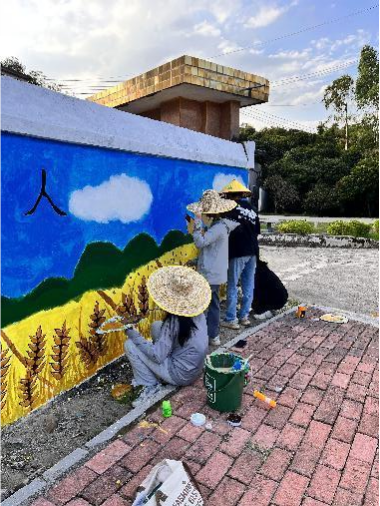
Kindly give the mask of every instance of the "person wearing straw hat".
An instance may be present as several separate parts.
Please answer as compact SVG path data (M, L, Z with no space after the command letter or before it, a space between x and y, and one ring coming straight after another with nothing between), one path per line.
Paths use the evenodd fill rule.
M255 276L256 267L259 250L258 243L258 235L260 232L260 226L257 214L246 199L252 192L235 178L230 183L223 188L220 193L225 198L235 201L237 205L228 216L240 224L230 235L229 240L229 260L227 294L227 306L225 319L221 325L230 329L238 330L240 327L239 323L244 326L252 325L249 319L249 314L254 296ZM242 300L238 320L237 315L238 285L240 279L242 290Z
M147 285L150 297L158 307L166 312L166 316L163 322L154 322L151 328L152 342L145 340L135 328L126 330L127 339L124 345L124 349L132 367L134 378L132 383L135 387L142 386L139 397L133 402L134 407L158 393L163 383L174 385L188 385L194 382L202 371L204 360L208 350L208 339L205 312L211 302L211 289L205 278L189 267L177 266L161 267L149 277Z
M215 345L220 345L219 329L220 325L220 306L219 293L220 285L224 284L227 280L228 260L228 236L240 224L225 218L226 214L236 207L236 203L230 200L221 198L216 190L207 190L203 194L199 202L188 205L186 209L195 214L196 219L189 222L187 231L193 235L194 243L200 251L197 266L198 272L204 276L210 284L212 292L212 298L210 306L207 313L207 325L210 344ZM206 228L202 229L202 222Z

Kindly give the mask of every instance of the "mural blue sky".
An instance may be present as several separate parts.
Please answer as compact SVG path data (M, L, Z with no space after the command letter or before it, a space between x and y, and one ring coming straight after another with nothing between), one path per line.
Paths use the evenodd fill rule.
M45 279L55 276L72 277L75 267L87 244L98 241L110 242L122 250L134 236L145 231L159 243L170 230L186 230L185 214L186 205L198 199L204 190L212 187L219 190L236 176L247 185L247 174L245 170L149 156L138 155L130 153L2 134L2 169L1 180L3 196L1 204L2 220L2 295L14 297L24 295ZM65 215L57 214L46 198L42 198L35 208L34 204L41 190L41 168L46 169L46 192L55 204Z
M83 93L105 84L105 79L123 80L185 53L206 58L214 56L214 61L263 75L273 82L270 104L253 107L249 115L242 115L242 121L251 123L258 127L277 123L276 116L299 122L309 128L328 117L320 101L325 86L333 79L344 73L356 74L355 61L363 44L378 45L378 9L365 10L377 4L374 0L365 0L359 3L353 0L215 0L119 0L58 0L14 0L3 4L1 35L1 57L17 56L31 69L41 70L50 77L66 82L74 92ZM314 74L301 80L280 83L285 77ZM63 80L73 78L81 80L75 83ZM325 69L337 69L332 73L324 74ZM348 16L360 10L365 11ZM314 25L322 25L309 30Z

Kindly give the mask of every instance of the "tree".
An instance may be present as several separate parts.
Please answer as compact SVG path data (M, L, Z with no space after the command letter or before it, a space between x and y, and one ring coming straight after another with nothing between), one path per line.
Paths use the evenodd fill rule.
M356 81L355 94L357 105L359 109L363 114L362 124L363 129L367 131L367 138L372 136L372 143L376 149L378 149L379 135L379 122L378 117L379 95L379 67L378 52L372 47L367 45L362 48L358 69L358 76Z
M17 57L7 57L0 62L2 68L9 70L22 75L28 82L32 84L50 89L55 91L62 92L62 85L56 83L52 83L48 81L47 77L40 71L33 71L27 72L25 65L20 62Z
M306 195L303 206L305 210L308 214L319 216L330 216L339 213L339 207L338 193L335 186L331 187L323 183L317 183Z
M331 85L326 88L323 99L326 109L333 108L335 112L334 119L340 123L344 119L345 129L345 150L348 150L348 120L349 122L348 105L353 101L354 95L354 82L351 76L347 75L344 75L334 81Z
M275 175L267 178L264 187L268 191L274 202L274 209L275 213L290 212L294 211L299 203L299 196L296 188L292 184L288 182L279 175Z
M258 131L246 124L242 129L240 140L254 140L256 144L256 159L262 166L262 183L272 198L270 212L290 211L326 215L339 214L345 216L376 216L378 212L378 160L379 156L378 141L378 100L379 94L378 71L378 52L370 46L364 46L360 55L357 82L347 75L335 80L326 89L323 101L327 109L331 109L335 121L331 126L327 123L319 125L316 134L281 128L268 128Z
M347 208L350 209L352 215L371 216L369 217L378 216L379 208L379 174L378 153L373 152L370 156L364 157L352 170L349 175L345 176L338 182L337 187L341 200L345 203Z
M362 48L358 69L358 75L355 88L355 95L358 107L361 109L369 108L374 108L377 113L378 108L379 96L379 66L378 53L372 46L367 45Z

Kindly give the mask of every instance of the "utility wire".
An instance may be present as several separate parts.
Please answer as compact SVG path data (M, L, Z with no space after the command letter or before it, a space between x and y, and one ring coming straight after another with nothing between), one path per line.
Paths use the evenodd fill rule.
M380 5L377 3L367 8L356 11L344 16L336 18L331 19L316 25L309 26L294 32L289 33L272 39L268 39L264 41L258 41L252 44L232 50L222 52L205 58L212 59L218 57L227 55L243 51L251 48L256 46L260 46L297 35L328 25L339 22L346 19L368 12L374 9Z
M292 126L306 130L310 130L311 128L301 123L274 115L273 114L255 111L256 112L248 112L242 111L242 113L254 119L270 121L279 123L280 122Z
M312 73L296 76L292 76L278 80L272 82L270 86L275 87L282 85L295 82L297 81L306 80L313 77L318 77L326 75L337 71L357 64L359 60L355 59L350 61L345 62L336 65L332 67L327 67L318 71Z
M271 119L273 118L274 121L280 121L295 125L296 126L300 127L301 126L304 128L311 128L307 126L300 122L295 121L275 115L269 113L261 112L253 112L251 113L255 115L257 114L259 117ZM252 114L250 113L245 113L249 115Z

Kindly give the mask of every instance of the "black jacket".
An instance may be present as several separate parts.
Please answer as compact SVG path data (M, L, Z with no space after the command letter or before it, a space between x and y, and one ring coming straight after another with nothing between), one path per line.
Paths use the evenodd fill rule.
M252 306L256 314L260 314L269 310L277 310L282 308L286 303L288 299L288 293L284 285L275 273L269 269L267 263L259 259L258 259L255 276L255 283L254 298Z
M237 202L237 207L228 213L226 217L240 223L239 227L232 231L229 237L229 259L247 256L258 256L259 251L258 242L258 235L260 232L260 226L259 219L257 214L247 200L243 199Z

